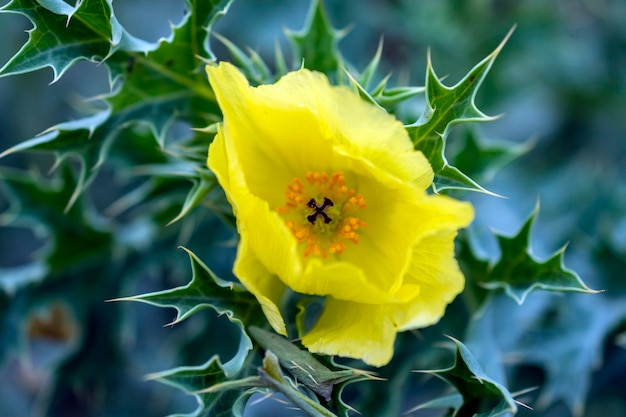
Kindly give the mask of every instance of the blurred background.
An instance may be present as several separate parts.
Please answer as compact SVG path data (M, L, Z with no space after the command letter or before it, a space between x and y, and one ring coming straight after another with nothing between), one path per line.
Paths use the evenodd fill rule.
M516 30L496 61L476 100L479 108L489 115L502 115L498 120L478 126L487 147L507 141L511 146L534 142L533 149L497 173L482 173L481 184L506 199L479 194L462 195L476 205L475 233L485 258L498 256L489 230L515 234L539 200L541 209L531 236L534 254L542 260L568 242L565 265L576 271L591 288L607 290L601 295L556 296L530 295L528 311L533 311L533 299L557 306L555 323L568 327L568 340L562 340L552 359L560 364L558 355L574 355L579 366L561 374L544 366L552 358L537 358L538 365L517 367L514 386L549 385L554 401L533 397L541 406L534 412L521 411L519 415L566 417L577 411L579 415L609 417L626 415L626 221L626 2L618 0L464 0L363 0L358 2L324 1L334 27L349 29L338 47L357 70L365 67L383 38L382 70L392 74L392 82L422 85L428 49L436 72L451 86L495 48L513 26ZM187 282L188 271L173 268L167 272L157 270L150 276L135 276L114 287L93 281L103 289L79 313L50 297L42 297L39 305L4 281L0 297L0 343L20 348L0 348L0 416L158 416L173 412L192 412L195 401L162 384L143 381L144 374L183 364L200 364L209 356L203 351L217 336L204 331L208 321L222 320L202 314L175 328L161 327L172 319L173 312L140 305L112 306L99 301L119 295L167 288ZM105 67L81 61L53 85L51 69L0 79L0 152L45 130L52 125L79 117L81 100L109 91ZM288 45L282 31L302 28L309 5L309 0L260 1L235 0L228 14L217 23L215 30L241 47L248 46L266 57L273 57L275 44ZM132 0L113 4L118 18L130 33L153 42L170 34L170 23L181 20L186 6L179 0ZM26 264L46 241L31 224L0 227L0 271ZM204 245L203 257L218 274L228 275L234 251L222 244L233 236L216 222L212 236L194 237L197 247ZM0 64L4 64L27 40L28 19L14 14L0 14ZM97 207L104 207L117 197L119 190L105 185L116 176L113 167L104 170L88 192ZM19 154L0 160L0 165L48 172L54 160L48 155ZM96 350L77 356L73 350L87 326L94 326ZM449 140L449 156L453 158L467 131L453 131ZM401 115L406 123L416 120L422 105L418 100ZM170 247L173 264L186 266L186 255L176 250L175 238ZM228 58L225 49L213 38L213 48L219 58ZM0 214L10 206L7 195L0 193ZM265 405L259 404L249 415L262 415ZM294 415L278 404L278 415ZM556 375L569 375L555 383L549 380ZM578 404L587 395L585 412ZM405 410L419 403L411 398ZM589 383L577 386L578 377ZM20 311L20 302L31 307ZM17 315L27 312L28 321Z

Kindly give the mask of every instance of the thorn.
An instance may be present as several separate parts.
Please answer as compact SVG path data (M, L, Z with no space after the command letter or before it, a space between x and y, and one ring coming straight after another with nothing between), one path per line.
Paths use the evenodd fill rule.
M531 392L535 391L540 388L538 387L540 386L532 386L534 387L530 387L510 394L514 397L517 397L525 394Z
M273 392L269 391L271 392L269 392L257 399L248 403L248 406L253 406L265 401L273 396Z
M530 406L526 404L514 399L513 401L517 404L529 410L534 411L534 409Z

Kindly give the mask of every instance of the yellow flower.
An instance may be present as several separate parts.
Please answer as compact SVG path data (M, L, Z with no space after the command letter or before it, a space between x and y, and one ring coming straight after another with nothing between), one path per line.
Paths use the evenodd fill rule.
M233 208L241 238L233 272L259 301L270 324L276 332L286 335L285 323L278 306L287 290L324 297L324 309L317 323L302 338L302 343L312 352L358 358L373 366L382 366L391 360L396 332L435 324L444 313L445 308L464 287L464 280L454 257L454 240L458 228L468 225L474 216L471 205L442 196L427 195L426 191L433 179L432 169L423 154L415 150L402 124L384 111L364 101L348 88L331 86L324 75L304 69L288 74L272 85L250 86L244 76L229 63L206 67L208 76L225 119L209 149L208 165L217 177Z

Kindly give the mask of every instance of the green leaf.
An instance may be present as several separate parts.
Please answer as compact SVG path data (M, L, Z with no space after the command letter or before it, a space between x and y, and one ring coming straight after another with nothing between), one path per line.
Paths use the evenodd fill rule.
M491 376L505 378L504 364L515 358L515 365L530 364L544 369L546 376L527 383L541 385L540 397L532 407L539 408L561 401L578 417L584 415L584 404L607 341L607 334L615 330L626 316L626 306L621 299L613 299L606 293L591 297L578 294L561 294L542 293L527 300L524 306L520 306L504 294L496 294L486 303L478 317L472 321L467 333L466 342Z
M383 42L381 37L375 54L364 70L362 71L356 79L359 85L362 85L365 90L370 89L371 84L378 71L378 67L380 63L380 59L382 55L383 46Z
M194 395L199 404L197 409L189 414L177 416L178 417L202 417L206 416L225 417L232 416L233 408L244 394L239 390L226 390L215 392L207 392L205 388L214 386L227 380L229 373L236 373L239 369L231 369L230 363L222 365L218 357L213 357L204 364L199 366L178 367L170 370L149 375L148 379L156 380Z
M536 141L532 140L519 144L501 141L486 141L481 137L476 129L467 128L465 133L462 145L450 157L455 167L465 174L482 181L490 181L501 168L528 152L533 148Z
M324 365L309 352L296 346L280 335L253 326L248 328L248 332L259 344L264 349L272 352L276 354L282 366L286 369L301 383L307 386L313 391L323 397L326 401L330 401L334 386L341 383L350 382L354 382L370 378L372 377L365 372L354 369L345 369L334 371Z
M589 288L575 272L564 267L563 262L565 247L558 250L545 261L538 261L532 254L530 247L530 231L539 209L538 204L525 223L516 235L511 237L496 234L501 254L498 261L490 265L488 270L473 277L480 286L491 290L504 289L505 293L521 305L529 294L538 288L549 291L595 293L599 292ZM484 264L484 261L475 260L474 263ZM476 258L473 254L467 255Z
M264 61L257 53L251 50L246 53L228 39L216 33L213 35L226 47L230 54L234 64L238 66L252 85L267 84L274 82L276 79L273 75ZM276 57L280 60L280 55ZM279 50L277 46L277 51Z
M387 89L386 85L388 78L383 79L377 87L371 91L366 90L356 78L346 70L345 73L349 83L356 91L362 99L387 111L392 111L400 103L423 92L425 88L419 87L398 87Z
M210 387L228 380L240 372L252 348L252 342L244 330L246 325L264 317L255 298L246 291L242 285L219 278L194 254L187 249L183 248L189 256L193 273L192 279L187 285L168 290L117 299L110 301L137 301L159 307L173 307L178 313L171 325L179 323L194 314L208 307L225 316L240 329L239 345L235 354L228 362L222 364L218 357L213 357L203 365L192 367L180 367L150 375L150 378L175 386L195 395L201 406L190 416L230 415L233 406L240 396L242 392L205 391Z
M70 156L78 158L81 164L81 171L76 188L67 202L67 210L73 205L78 197L94 179L103 163L107 160L114 142L125 140L124 129L130 126L142 125L147 127L163 149L170 126L177 120L185 121L193 126L203 127L216 121L220 112L202 68L202 59L212 59L212 54L208 46L208 33L216 18L224 14L232 1L215 1L194 3L194 14L186 16L182 23L175 27L171 37L160 41L157 49L147 54L116 50L106 62L111 74L111 82L116 82L117 88L103 99L108 108L96 114L79 120L60 124L51 128L41 136L23 142L3 152L0 158L16 152L27 151L54 151L60 161ZM201 179L201 185L193 190L186 203L183 215L196 205L209 187L208 182ZM197 131L209 144L210 136Z
M160 41L156 50L149 52L146 56L135 53L114 55L107 63L110 70L112 81L121 79L121 87L105 98L111 107L112 115L125 115L114 123L119 125L133 121L147 124L163 147L166 131L174 119L188 121L193 127L203 127L215 121L220 112L203 69L203 63L214 58L208 44L209 32L218 17L222 16L228 9L232 0L196 1L188 5L195 13L186 15L180 25L174 27L172 35L168 38Z
M233 392L243 392L243 399L241 396L233 405L235 415L242 413L243 405L243 401L252 393L259 390L259 388L267 388L284 396L301 411L312 417L335 417L337 416L320 404L317 399L306 394L298 389L298 382L292 381L282 373L278 357L268 349L263 360L263 366L258 368L258 376L252 376L236 380L222 382L211 386L197 393L199 394Z
M467 284L464 293L465 299L471 311L475 312L479 311L481 306L486 302L491 292L480 284L489 280L490 268L490 262L476 256L472 251L472 245L470 241L470 237L472 233L472 225L470 228L459 233L457 258L461 269L467 280Z
M455 362L452 367L439 370L419 371L435 375L454 386L462 397L464 403L454 412L454 417L496 417L509 413L516 414L517 406L510 392L503 386L487 376L479 364L466 346L458 340L451 338L456 345L455 354ZM447 401L442 404L447 408L451 403Z
M306 68L324 73L330 76L335 74L341 75L340 70L342 66L343 59L338 49L337 44L345 35L345 31L340 31L333 28L330 22L321 0L312 0L304 28L298 32L288 31L286 33L293 46L294 68L298 68L302 65Z
M371 94L345 69L345 73L351 85L356 91L362 99L371 104L380 108L382 108Z
M64 165L58 174L50 179L43 178L31 171L25 172L21 170L6 168L0 169L0 179L8 196L9 206L8 210L0 214L0 224L4 225L8 224L23 225L43 234L47 239L47 243L43 250L38 253L33 264L29 268L34 268L35 275L30 278L39 279L43 273L68 272L92 263L97 260L103 260L110 263L112 234L96 215L95 211L85 203L66 211L66 204L76 186L76 179L69 166Z
M202 170L199 175L200 178L194 182L193 186L187 195L180 212L177 216L168 223L168 225L178 221L191 212L194 208L198 206L211 191L217 187L217 181L213 173L207 170Z
M75 8L62 0L13 0L0 10L2 12L22 14L32 22L34 27L29 32L29 40L0 70L0 77L28 72L50 66L53 71L53 82L57 81L75 62L82 60L101 62L118 50L146 52L155 46L130 36L119 23L114 15L110 0L88 0L78 1Z
M35 151L52 152L57 156L56 166L69 157L75 158L82 164L76 187L66 201L65 211L69 211L79 196L94 179L97 171L104 161L117 132L109 130L114 127L105 123L110 116L110 111L103 111L98 114L71 122L62 123L51 128L40 136L22 142L8 149L0 154L0 158L22 151Z
M314 400L305 395L294 387L292 382L288 381L282 372L277 356L270 351L266 351L263 363L263 367L259 369L259 376L261 381L268 387L273 390L282 394L301 410L311 417L335 417L337 416Z
M245 325L241 320L249 320L260 312L260 308L255 298L240 284L219 278L190 250L183 248L189 256L192 269L192 279L187 285L167 290L159 291L135 296L119 298L111 301L136 301L163 308L168 307L177 310L177 316L170 325L179 323L197 312L210 307L219 314L225 314L229 320L240 328L243 342L236 356L237 362L242 365L248 351L252 349L252 343L245 331Z
M431 164L435 173L435 178L433 186L436 192L446 189L466 189L485 192L487 191L458 169L448 164L445 154L445 145L451 128L455 125L463 123L489 121L494 118L487 116L478 109L474 103L475 97L490 68L512 32L509 33L495 50L473 68L462 80L452 87L448 87L441 83L434 71L429 53L428 57L425 86L426 92L426 108L421 116L414 124L407 126L407 130L417 149L423 152Z

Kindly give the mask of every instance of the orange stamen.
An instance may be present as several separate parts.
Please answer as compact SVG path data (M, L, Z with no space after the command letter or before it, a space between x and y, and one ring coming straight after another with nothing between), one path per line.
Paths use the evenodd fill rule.
M327 258L329 254L337 256L348 250L347 241L358 245L358 230L368 224L355 216L356 212L366 208L365 198L354 189L346 185L346 179L343 172L334 172L330 175L326 172L309 171L305 173L304 178L305 182L296 177L286 186L285 196L286 200L284 207L279 207L275 210L285 218L285 223L299 244L303 242L303 254L306 258L311 255ZM312 213L311 201L315 201L315 213L320 215L310 220ZM321 202L327 199L334 203L320 206ZM317 217L330 219L327 221L318 221Z

